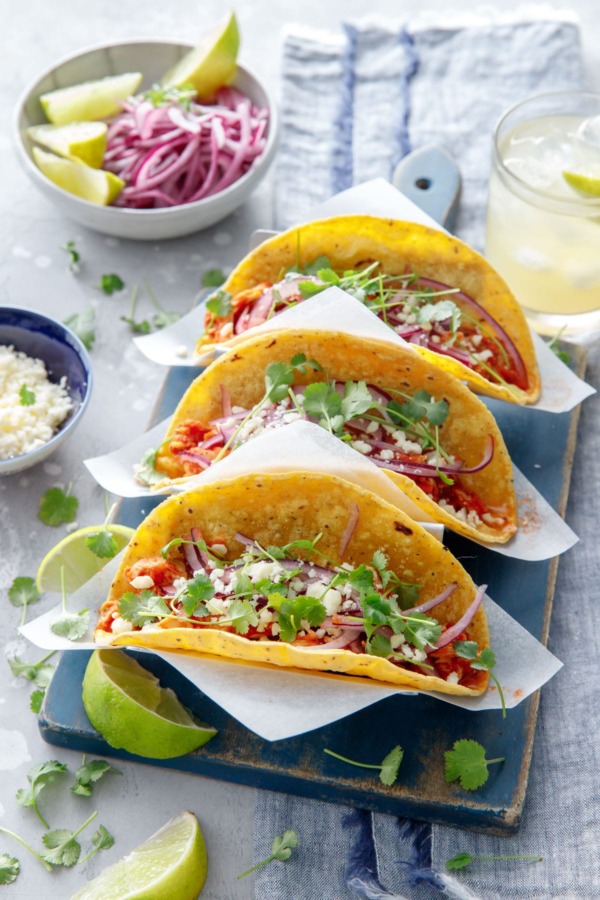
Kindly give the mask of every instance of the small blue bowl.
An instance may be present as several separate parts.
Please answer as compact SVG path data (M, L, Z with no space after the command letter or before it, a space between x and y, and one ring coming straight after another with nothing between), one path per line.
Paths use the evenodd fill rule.
M0 460L0 475L11 474L28 468L48 458L72 433L81 419L90 399L92 387L92 370L90 358L83 344L73 332L59 321L32 310L15 307L0 307L0 345L11 346L30 357L41 359L45 364L50 382L58 382L66 376L66 388L72 400L73 408L58 430L46 444L22 455Z

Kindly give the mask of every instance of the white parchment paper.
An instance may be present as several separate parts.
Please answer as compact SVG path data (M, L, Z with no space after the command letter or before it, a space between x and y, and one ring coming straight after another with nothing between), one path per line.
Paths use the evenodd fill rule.
M345 214L359 214L384 216L417 222L439 230L445 230L411 201L384 179L380 178L359 185L340 193L314 210L310 220ZM170 327L146 336L134 338L136 345L149 358L158 363L169 366L199 366L209 362L212 354L200 356L195 355L195 345L204 329L204 306L201 304ZM541 399L527 408L557 413L569 411L589 395L595 393L595 389L580 379L550 350L542 339L532 331L542 383ZM353 318L357 312L344 311L342 318L337 322L338 330L354 332ZM376 318L375 314L364 308L369 317ZM392 331L381 323L386 332ZM306 307L306 300L300 307Z
M249 729L270 742L308 732L358 711L387 697L397 695L414 696L417 691L404 691L392 686L359 678L320 673L312 673L227 660L214 657L196 657L191 654L159 651L158 655L170 663L201 691ZM513 708L552 677L563 664L487 596L484 601L490 628L490 641L498 660L494 672L503 688L507 708ZM118 555L100 572L69 597L68 608L71 613L88 607L92 612L90 630L80 641L71 642L51 632L51 622L62 612L59 605L21 628L21 634L41 649L66 651L97 648L92 638L96 611L107 595L122 554ZM482 697L464 698L435 693L441 701L475 711L501 708L498 691L492 686Z

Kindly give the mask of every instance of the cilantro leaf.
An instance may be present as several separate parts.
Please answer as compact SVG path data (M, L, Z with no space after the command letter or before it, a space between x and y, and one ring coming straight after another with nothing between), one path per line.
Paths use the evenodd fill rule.
M11 604L16 607L22 607L23 612L21 624L24 624L28 606L39 601L42 596L37 589L34 579L28 576L19 576L14 579L12 584L8 591L8 597Z
M52 651L36 663L23 662L18 656L8 657L7 660L13 674L17 677L22 677L34 683L39 687L44 688L49 684L55 668L45 662L56 652Z
M442 626L435 620L422 613L412 613L404 620L405 624L403 630L403 634L409 643L421 650L425 650L426 645L432 646L438 642L442 632Z
M64 774L67 770L67 766L55 760L52 760L35 766L27 773L27 778L30 783L30 788L20 788L16 794L16 799L19 804L24 807L33 807L36 814L46 829L48 824L42 815L37 804L37 799L42 790L55 779L57 775Z
M37 715L40 712L44 697L46 693L44 689L36 689L30 696L30 708L33 713Z
M20 405L25 406L30 406L34 404L36 400L36 396L34 392L27 388L26 384L23 384L20 389L19 393L20 399Z
M474 790L483 786L489 778L488 765L498 762L503 762L505 758L498 758L487 761L485 748L475 740L469 739L461 739L455 742L452 749L444 752L445 762L445 782L459 780L462 788L466 790Z
M97 831L92 838L92 843L96 850L102 850L107 849L114 845L115 840L114 838L103 825L100 825Z
M133 334L141 334L143 335L151 333L152 329L152 325L147 319L136 321L133 317L121 316L120 320L124 322L130 326L130 329Z
M362 564L352 570L349 574L348 580L352 587L361 594L373 593L374 587L374 579L373 572L364 564Z
M256 626L258 623L258 615L253 605L249 600L239 598L232 601L228 610L227 619L231 622L237 634L246 634L251 626Z
M64 245L60 245L60 249L65 250L69 256L68 268L73 274L79 271L80 255L76 248L74 240L70 240Z
M95 534L88 536L85 541L86 546L98 557L102 559L109 559L115 556L118 550L118 545L116 540L112 534L107 530L101 530Z
M58 636L64 637L70 641L76 641L85 635L88 631L90 619L90 613L89 609L84 609L74 613L64 611L50 623L50 627L52 632Z
M114 767L104 760L96 759L86 763L84 756L82 764L75 773L75 783L71 788L71 792L80 796L91 796L93 789L93 785L99 781L105 774L110 773L121 775L121 771Z
M63 320L65 324L72 330L85 346L87 350L91 350L96 338L95 327L95 315L94 311L91 307L81 313L77 313L70 316Z
M214 287L219 287L226 280L222 270L214 268L206 271L202 276L201 281L201 285L203 288Z
M381 764L368 764L349 759L326 748L323 749L325 753L335 758L348 764L363 768L379 770L379 778L381 782L387 786L393 785L398 777L398 773L403 757L404 751L398 744L385 756Z
M425 419L434 425L441 426L445 422L449 412L449 405L447 401L443 399L437 400L425 390L421 389L415 393L412 397L403 404L394 406L394 400L390 406L394 408L389 412L393 419L393 411L397 411L404 417L412 422L416 422Z
M156 470L156 460L159 448L154 449L150 448L143 455L139 463L134 466L135 477L140 483L151 486L164 480L165 476Z
M322 371L322 366L314 359L309 360L304 353L298 353L293 356L290 361L291 367L301 372L305 372L309 369L315 371Z
M238 573L235 580L234 593L235 595L252 594L255 592L254 586L249 576L243 573Z
M76 831L72 832L66 829L56 829L45 833L41 839L48 851L41 853L42 859L54 866L72 867L78 862L81 852L81 847L76 838L99 813L94 812Z
M286 397L294 379L294 373L292 367L283 362L278 362L269 364L265 371L266 399L276 403L282 400Z
M297 847L298 843L298 837L296 832L292 829L284 831L283 834L275 837L272 843L271 850L271 855L248 870L237 876L238 880L244 877L274 860L285 861L289 859L293 849Z
M180 319L180 312L161 310L153 315L152 320L154 327L158 330L168 327Z
M461 317L461 313L459 307L452 301L447 299L432 303L427 303L419 307L416 311L417 322L421 325L433 322L441 322L450 319L450 327L452 332L455 333L460 325Z
M231 293L219 290L206 301L206 308L209 313L218 318L223 318L229 315L233 310Z
M480 860L490 861L495 860L528 860L540 862L544 858L533 855L500 855L478 856L473 856L465 852L461 852L446 861L446 868L451 871L465 868L475 861Z
M55 527L61 524L74 521L78 508L79 502L77 498L64 492L58 487L54 487L47 490L40 499L38 517L44 524Z
M280 628L280 639L285 642L291 642L295 640L298 631L302 629L304 620L308 622L310 626L317 627L323 622L327 615L325 606L319 599L308 595L300 595L294 598L289 598L275 591L267 596L268 603L278 614L278 621Z
M198 615L203 616L208 615L208 609L203 605L205 601L209 600L215 595L215 587L209 576L200 572L196 572L194 577L186 582L185 590L179 597L181 600L184 610L187 616Z
M493 651L490 647L484 648L480 653L477 643L473 641L457 641L452 644L457 656L466 659L471 663L471 668L479 670L487 670L490 676L496 685L501 702L502 713L502 717L506 719L506 707L503 689L497 677L492 670L496 664L496 658Z
M125 283L120 276L114 273L106 274L101 276L100 284L97 287L107 295L111 295L116 292L122 291L125 287Z
M302 400L303 409L309 416L318 419L318 424L335 434L340 431L344 423L342 412L342 398L334 387L326 383L318 382L309 385L305 388Z
M353 418L360 416L371 408L375 404L365 382L346 382L344 396L342 400L342 414L346 422Z
M150 590L142 590L139 595L133 592L126 592L119 602L119 613L122 618L136 626L141 627L146 624L172 615L171 611L162 597L156 595Z
M0 885L5 885L13 883L19 875L20 867L18 859L5 853L0 855Z

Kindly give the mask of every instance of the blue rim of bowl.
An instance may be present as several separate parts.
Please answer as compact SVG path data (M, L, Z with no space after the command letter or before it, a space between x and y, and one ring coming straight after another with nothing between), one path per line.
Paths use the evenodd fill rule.
M80 358L86 372L86 388L84 397L75 415L69 418L48 441L41 446L25 453L6 459L0 459L0 469L3 463L15 463L26 458L34 459L36 455L49 454L49 448L63 438L63 428L73 429L79 421L86 409L91 398L93 383L93 373L91 360L87 350L75 333L67 326L58 320L39 312L23 307L9 306L1 306L0 311L0 324L3 315L17 313L37 318L53 328L63 332L68 343Z
M20 95L13 113L12 122L13 133L27 170L36 177L40 177L57 192L64 196L66 192L47 178L34 163L27 151L19 119L26 100L40 81L61 66L91 52L130 45L143 44L169 45L193 48L187 41L165 40L154 38L133 38L131 39L91 45L63 57L32 80ZM84 209L95 208L115 210L131 218L147 218L168 212L172 214L183 209L188 210L200 210L216 197L227 197L249 179L257 170L251 167L243 176L218 193L194 202L160 209L131 209L112 205L104 207L81 198L73 194L69 194L70 198ZM237 68L252 78L260 87L266 96L269 113L269 125L266 145L262 155L258 159L259 163L269 163L275 152L279 129L278 114L270 91L260 79L247 67L238 64Z

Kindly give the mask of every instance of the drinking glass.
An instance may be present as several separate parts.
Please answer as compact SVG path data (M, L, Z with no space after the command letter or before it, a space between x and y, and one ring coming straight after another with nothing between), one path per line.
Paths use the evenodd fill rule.
M486 231L486 257L504 278L521 305L530 324L542 334L572 334L590 332L600 329L600 93L581 91L564 91L539 95L519 103L504 114L495 128Z

